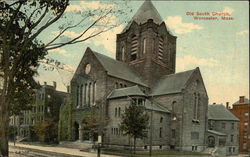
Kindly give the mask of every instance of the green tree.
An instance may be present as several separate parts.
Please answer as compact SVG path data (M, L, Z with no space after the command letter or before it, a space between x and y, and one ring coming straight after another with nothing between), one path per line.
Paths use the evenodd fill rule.
M120 125L120 128L124 135L128 135L128 136L133 138L134 140L134 152L135 154L136 143L136 139L138 138L142 138L147 136L145 132L145 128L146 129L148 125L149 117L147 113L145 112L145 108L144 106L132 104L127 108L125 108L125 112L124 113L122 116L122 121Z
M11 111L19 112L24 106L30 102L33 97L33 89L38 87L33 77L37 72L39 61L43 60L48 50L58 48L66 45L73 44L85 41L117 26L117 25L110 23L110 18L123 13L121 10L110 7L102 9L98 8L94 10L87 9L78 13L81 21L74 21L74 19L79 19L79 18L71 18L67 20L66 8L69 4L69 0L17 0L13 1L0 1L0 101L0 156L8 156L8 136L7 132L8 128L8 122ZM39 36L55 23L59 22L62 18L58 31L54 38L47 42L40 40ZM81 32L73 38L66 38L65 33L66 32L75 28L76 27L82 28ZM73 14L71 17L75 17ZM60 65L57 62L56 65Z
M58 138L57 132L58 132L57 128L57 124L54 122L50 120L43 120L45 121L40 121L40 122L36 124L35 129L36 137L37 135L38 139L40 142L51 143L57 142L57 136Z
M89 111L89 112L88 116L84 119L83 126L83 136L85 139L92 138L93 141L96 141L98 136L98 131L99 123L97 115L97 109L93 108Z

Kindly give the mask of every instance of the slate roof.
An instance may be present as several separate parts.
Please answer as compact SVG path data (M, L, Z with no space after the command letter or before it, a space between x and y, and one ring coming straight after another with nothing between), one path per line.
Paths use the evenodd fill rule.
M146 109L156 111L168 113L170 113L170 111L166 108L158 104L147 99L146 98L145 107Z
M212 105L208 105L208 119L211 120L227 120L234 121L238 121L240 120L236 117L227 109L226 108L224 105L220 104L214 104Z
M161 95L175 93L180 93L185 87L186 83L196 69L194 69L192 70L186 71L174 74L169 75L165 75L160 79L156 85L152 90L152 91L150 95L156 96L154 95Z
M146 0L141 6L136 13L132 18L130 22L127 25L122 32L124 32L129 28L133 21L134 21L138 24L142 24L147 22L148 19L153 19L155 24L161 24L163 21L160 15L157 10L154 6L150 0Z
M216 135L223 136L228 136L226 134L213 130L208 130L208 132Z
M137 85L135 86L129 87L116 89L111 92L108 96L107 98L110 99L123 97L132 96L146 96L140 89Z
M96 52L92 50L91 50L96 57L100 62L106 71L107 71L108 75L123 79L124 80L130 81L143 86L148 87L145 83L143 83L139 77L139 75L130 67L127 64L104 55Z
M237 105L246 104L250 104L250 103L249 99L245 98L244 97L244 102L240 103L241 102L237 101L232 105Z

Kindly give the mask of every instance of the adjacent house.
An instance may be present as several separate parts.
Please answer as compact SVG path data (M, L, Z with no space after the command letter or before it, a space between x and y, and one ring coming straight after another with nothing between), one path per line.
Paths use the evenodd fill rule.
M208 129L206 137L207 145L208 147L217 148L217 152L221 155L234 155L239 153L239 119L232 114L224 105L220 104L214 104L208 106Z

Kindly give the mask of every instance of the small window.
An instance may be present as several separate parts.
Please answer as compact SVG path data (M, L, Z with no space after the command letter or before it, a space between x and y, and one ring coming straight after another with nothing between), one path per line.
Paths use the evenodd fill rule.
M163 117L160 118L160 123L164 122L163 121Z
M162 127L160 127L159 137L162 138Z
M115 84L115 88L118 89L118 86L119 88L117 81Z
M176 133L175 129L172 129L171 134L172 134L172 138L175 138L176 137Z
M138 105L143 105L143 99L138 99Z
M222 123L222 129L225 129L226 127L226 123Z
M234 135L231 135L231 140L229 141L233 142L234 140Z
M137 59L137 54L131 54L130 61L133 61Z
M120 84L120 88L123 88L123 84L121 82Z
M234 127L234 123L231 123L231 128L233 131Z
M244 118L247 119L248 119L249 115L249 113L247 112L245 113L244 114Z
M132 98L132 105L136 105L137 103L137 99L136 98Z
M115 117L117 117L117 108L115 108Z

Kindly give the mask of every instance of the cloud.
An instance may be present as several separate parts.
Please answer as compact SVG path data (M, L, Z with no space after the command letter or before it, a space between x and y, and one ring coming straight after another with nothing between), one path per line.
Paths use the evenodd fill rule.
M113 4L108 4L102 3L99 1L81 1L80 4L81 7L86 9L95 10L99 10L113 8L117 7L117 5Z
M242 30L244 31L236 32L237 35L245 35L249 34L249 30Z
M114 4L102 3L99 1L81 1L79 5L69 5L66 10L66 12L82 12L88 10L103 10L115 8L118 6Z
M121 25L119 26L114 28L106 32L102 33L94 38L91 39L86 42L91 43L92 43L97 46L101 46L100 45L104 47L108 52L113 54L115 53L116 43L116 34L122 33L121 32L123 28L123 26Z
M55 52L61 54L65 56L70 56L70 55L66 50L58 48L50 50L50 52Z
M165 22L169 28L174 30L175 32L175 33L179 34L183 34L191 32L195 30L199 30L203 28L203 27L200 26L196 24L192 23L186 23L182 22L182 17L180 16L169 16L165 21Z
M176 63L178 70L176 71L181 71L200 66L213 67L217 65L218 64L217 60L216 60L212 58L198 58L194 56L188 55L185 56L181 58L177 58L177 65Z
M82 10L81 6L77 5L69 5L66 9L65 11L68 12L81 12Z
M224 7L224 8L223 12L226 13L232 14L234 10L233 8L228 7Z

